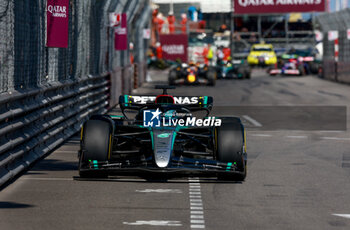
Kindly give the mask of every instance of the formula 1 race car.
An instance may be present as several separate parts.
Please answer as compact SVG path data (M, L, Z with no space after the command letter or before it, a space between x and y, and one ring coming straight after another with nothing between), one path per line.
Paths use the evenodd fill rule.
M218 79L222 78L223 79L229 78L246 79L250 79L251 75L251 69L248 65L243 62L245 61L237 60L229 61L219 60L215 68L216 68L217 75Z
M187 63L183 63L172 67L169 72L168 81L169 81L169 85L178 85L182 84L187 85L197 85L202 84L212 86L214 86L216 82L216 78L217 78L215 69L206 65L195 64L193 63L185 64Z
M256 44L252 45L250 52L247 58L247 61L249 65L254 66L266 66L273 65L277 63L277 59L276 54L272 45L271 44L267 44L261 43L263 44Z
M284 62L277 66L280 68L272 68L268 69L268 74L269 72L270 76L274 76L279 74L283 75L287 75L300 76L305 75L305 68L303 63L297 60L293 59L292 59L287 62Z
M319 70L320 65L320 61L316 57L316 51L309 47L301 45L291 48L279 58L277 68L273 67L268 70L271 76L272 75L280 74L285 75L299 75L301 76L307 74L317 74Z
M163 89L163 94L156 96L139 96L123 95L119 97L120 109L124 115L100 115L94 116L84 123L81 130L81 148L79 152L79 173L81 178L93 178L142 172L141 176L148 172L154 175L169 175L173 174L177 176L184 174L214 175L224 179L243 181L246 176L247 155L246 150L246 137L243 125L238 117L217 117L209 116L213 103L213 98L208 96L185 97L168 95L167 90L175 88L170 86L158 86L157 89ZM136 112L134 118L129 117L128 110ZM195 117L193 113L202 113L202 117Z

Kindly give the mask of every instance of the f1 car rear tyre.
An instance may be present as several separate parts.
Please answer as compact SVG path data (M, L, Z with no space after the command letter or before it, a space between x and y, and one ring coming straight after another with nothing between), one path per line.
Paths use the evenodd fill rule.
M317 74L319 69L319 65L317 63L311 62L310 65L310 72L313 74Z
M240 67L242 66L238 67L237 72L238 79L244 79L246 76L246 72L244 68L245 67Z
M216 80L216 71L212 69L211 69L209 70L208 71L207 75L208 85L211 86L215 86Z
M89 163L89 160L106 161L108 161L108 156L111 143L112 137L113 128L109 122L104 120L88 120L84 125L83 129L82 144L82 148L83 152L80 158L79 169L79 173L81 177L105 177L108 175L97 170L87 171L81 170L81 166Z
M251 72L249 67L245 67L244 73L245 71L245 77L246 79L250 79L251 77Z
M235 118L226 118L222 119L222 125L217 128L217 144L216 142L217 150L217 157L218 161L222 162L233 163L241 174L237 174L232 178L228 178L227 174L223 174L219 175L220 178L225 179L232 179L238 181L243 181L246 176L246 161L243 154L244 140L244 132L243 127L239 118Z
M177 78L177 74L175 70L171 70L169 73L169 75L168 79L169 85L175 85L175 82Z
M298 69L301 77L302 76L305 75L305 69L303 65L298 65Z

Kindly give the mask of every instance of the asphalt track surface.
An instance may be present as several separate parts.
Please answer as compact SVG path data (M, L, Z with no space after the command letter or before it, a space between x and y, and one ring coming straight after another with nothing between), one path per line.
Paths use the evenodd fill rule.
M77 180L77 151L79 147L79 137L75 136L49 156L39 162L29 171L0 192L0 229L32 230L64 229L215 229L350 229L350 135L348 131L340 130L326 130L316 131L304 129L297 130L265 128L264 117L254 117L254 114L241 114L248 129L248 175L244 183L235 183L218 181L214 178L176 178L166 181L159 180L147 181L138 177L119 177L106 181L85 181ZM314 76L300 77L270 77L260 70L255 70L251 80L228 80L218 81L216 87L179 87L176 91L176 95L213 95L215 105L226 106L275 105L286 106L300 105L307 106L315 105L322 106L348 106L347 114L349 114L350 86L322 80ZM152 72L152 83L147 84L135 93L140 94L154 93L153 84L163 82L166 76L163 72ZM286 123L294 122L287 119ZM347 121L349 125L349 115Z

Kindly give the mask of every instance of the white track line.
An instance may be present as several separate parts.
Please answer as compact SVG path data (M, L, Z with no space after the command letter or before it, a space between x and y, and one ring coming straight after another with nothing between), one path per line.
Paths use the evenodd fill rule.
M145 189L143 190L136 190L136 192L145 193L181 193L183 192L179 189Z
M350 214L332 214L332 215L341 217L345 218L350 219Z
M345 138L331 137L320 137L320 139L327 140L350 140L350 138Z
M205 229L205 224L203 206L203 202L201 196L201 189L200 185L199 180L198 178L190 178L188 179L189 183L189 187L190 207L190 220L191 226L190 224L191 229Z
M139 220L135 222L123 222L124 225L143 226L142 225L159 226L182 226L181 222L179 221L161 220L153 220L147 221L143 220Z
M252 118L247 115L243 115L242 117L246 120L253 124L254 126L258 127L262 127L262 124L257 121L256 120Z
M286 136L286 138L290 138L299 139L306 139L309 137L305 136Z
M272 135L266 134L250 134L251 136L262 137L272 137Z
M346 131L341 131L333 130L335 131L331 130L322 130L318 132L325 133L343 133Z
M32 177L28 177L24 176L18 179L23 180L31 180L46 181L73 181L73 178L44 178Z

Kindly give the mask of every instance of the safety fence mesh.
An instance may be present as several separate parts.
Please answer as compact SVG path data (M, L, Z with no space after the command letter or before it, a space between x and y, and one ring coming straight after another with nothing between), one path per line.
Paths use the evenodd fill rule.
M134 44L142 44L137 53L146 54L146 44L139 32L147 26L150 12L148 0L133 1L117 0L70 0L69 11L69 37L68 48L46 48L46 8L47 0L0 0L0 94L13 91L28 90L50 85L51 83L69 80L78 80L88 75L99 75L106 72L110 72L119 66L130 65L128 51L114 51L114 29L109 27L108 14L117 10L121 13L128 12L128 18L131 18L128 28L132 28L133 34L128 37ZM119 58L124 60L114 60Z
M322 76L325 78L341 82L350 83L350 40L348 37L347 30L350 29L350 9L346 9L341 11L333 13L325 13L318 16L317 15L317 19L323 34L323 72ZM328 31L338 31L338 61L336 61L335 55L336 51L335 46L336 41L328 39Z

